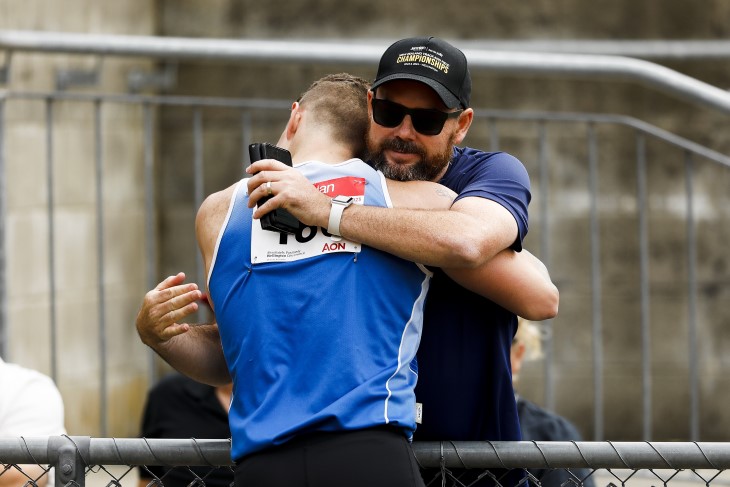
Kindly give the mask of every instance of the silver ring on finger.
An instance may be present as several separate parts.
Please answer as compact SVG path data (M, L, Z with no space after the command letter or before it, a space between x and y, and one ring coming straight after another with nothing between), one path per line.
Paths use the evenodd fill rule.
M267 196L272 196L273 192L272 191L271 183L272 182L268 181L265 186L266 188L266 192Z

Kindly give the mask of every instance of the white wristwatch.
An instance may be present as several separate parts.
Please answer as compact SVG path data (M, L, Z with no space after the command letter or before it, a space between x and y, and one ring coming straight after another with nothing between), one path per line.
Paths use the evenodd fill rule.
M338 195L331 200L331 207L327 231L332 235L340 236L340 223L344 209L351 205L355 201L353 197Z

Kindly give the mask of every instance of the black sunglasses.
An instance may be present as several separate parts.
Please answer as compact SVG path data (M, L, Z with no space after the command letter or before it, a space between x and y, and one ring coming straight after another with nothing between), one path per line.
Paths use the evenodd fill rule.
M399 126L406 115L410 115L412 124L414 129L421 134L431 136L437 135L441 132L446 121L451 118L456 118L464 111L463 109L452 112L445 112L435 109L427 109L421 108L411 109L397 103L388 100L372 98L373 119L376 123L384 127L393 128Z

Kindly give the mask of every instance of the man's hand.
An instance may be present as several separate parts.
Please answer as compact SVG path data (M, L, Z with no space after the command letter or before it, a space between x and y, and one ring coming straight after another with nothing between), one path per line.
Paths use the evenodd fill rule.
M305 177L298 171L280 162L268 158L254 163L247 168L245 172L255 175L247 181L249 200L249 207L254 208L260 199L269 196L269 187L272 198L254 211L253 218L259 218L276 208L284 208L305 225L327 227L329 218L330 206L330 197L322 193Z
M154 349L158 346L174 337L190 330L190 325L178 322L183 318L197 311L198 307L197 301L203 299L203 294L194 283L184 284L186 275L181 272L176 275L168 277L146 294L136 320L136 326L141 339L144 343Z

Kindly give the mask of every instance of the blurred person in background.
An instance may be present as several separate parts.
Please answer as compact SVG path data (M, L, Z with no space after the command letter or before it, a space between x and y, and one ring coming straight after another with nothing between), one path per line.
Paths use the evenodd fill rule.
M567 419L555 413L541 407L516 394L516 401L523 441L582 441L582 437L575 426ZM511 349L512 380L517 390L519 376L524 362L540 361L543 357L541 332L538 326L527 320L519 317L517 331ZM557 469L553 470L543 469L528 469L529 473L539 480L542 487L559 487L565 485L572 485L578 480L582 481L584 487L593 487L594 483L589 470L583 469Z
M64 419L64 408L62 398L52 379L40 372L17 365L5 362L0 357L0 437L35 437L56 436L65 434ZM54 486L54 470L46 471L48 467L44 465L26 465L12 466L0 464L0 487L20 487L34 479L38 487Z
M178 373L172 373L159 381L148 393L143 414L140 437L147 438L182 439L192 438L199 439L230 439L230 431L228 421L228 412L231 398L232 384L213 386L200 383ZM233 481L233 470L229 467L188 467L143 466L139 468L139 487L145 487L156 479L161 479L165 487L186 487L199 477L208 487L228 487Z

